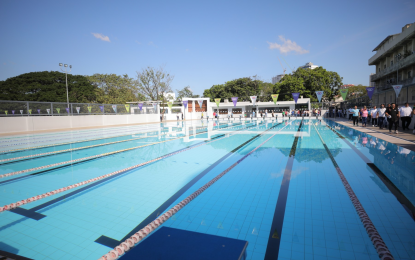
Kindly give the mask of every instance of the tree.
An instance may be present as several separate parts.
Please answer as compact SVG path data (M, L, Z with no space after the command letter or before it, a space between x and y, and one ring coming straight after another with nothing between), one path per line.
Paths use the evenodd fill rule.
M109 104L121 104L134 101L141 100L145 100L144 97L138 90L136 81L132 78L129 78L127 74L121 76L114 74L95 74L91 76L87 76L88 80L96 87L97 99L98 103Z
M197 98L201 96L197 95L194 95L192 89L191 91L190 86L186 86L181 90L176 90L178 95L177 96L176 100L178 101L182 101L182 98L186 97L191 98Z
M216 98L226 99L230 99L232 97L238 97L238 101L250 101L250 96L259 96L261 101L270 101L273 88L273 86L271 83L267 83L257 79L255 75L253 78L247 77L237 79L230 81L224 83L226 84L214 85L209 89L206 89L203 94L204 97L210 97L212 102Z
M274 92L275 94L279 94L278 100L282 101L286 101L293 100L292 93L297 93L298 91L302 95L307 92L306 88L305 88L303 79L301 77L297 77L288 74L284 76L283 80L275 84L274 88Z
M153 101L162 101L163 111L164 114L165 109L164 109L169 97L168 98L167 93L172 92L171 87L171 83L175 76L169 74L165 72L163 67L156 69L151 67L147 67L140 72L137 71L137 81L136 79L138 89L141 94L146 98Z
M5 81L0 81L0 100L32 101L53 102L67 102L66 89L65 74L57 71L44 71L42 72L33 72L22 74L18 76L6 79ZM96 87L91 84L85 76L68 74L68 90L69 102L78 103L87 103L96 102Z
M291 76L302 79L304 87L303 91L292 91L295 92L300 92L303 97L311 99L311 102L317 102L318 100L315 91L324 91L323 98L330 101L338 94L338 90L342 84L342 79L337 72L328 71L322 67L319 67L314 69L308 69L298 68ZM282 82L287 79L285 76L282 80Z
M348 92L346 98L346 100L352 99L367 95L367 93L366 86L360 84L356 86L352 86L348 88Z
M154 101L161 101L165 98L165 94L172 91L170 85L175 76L169 74L165 72L163 67L156 69L151 67L147 67L140 72L137 71L137 82L138 90L147 98Z

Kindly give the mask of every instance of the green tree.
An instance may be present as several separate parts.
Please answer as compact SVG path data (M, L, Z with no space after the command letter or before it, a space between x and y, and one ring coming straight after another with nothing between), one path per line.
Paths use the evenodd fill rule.
M186 86L181 90L176 90L178 95L177 94L176 100L178 101L182 101L182 98L188 97L189 98L197 98L201 97L198 95L194 95L192 90L191 90L190 86Z
M305 95L302 93L306 93L306 88L305 88L303 79L300 77L296 77L292 75L285 75L285 76L282 81L279 82L275 84L274 88L274 92L275 94L279 94L278 100L281 101L288 101L293 100L292 93L294 93L298 92L302 95Z
M348 92L346 98L346 100L348 100L356 98L367 95L367 92L366 87L368 86L364 86L360 84L359 85L350 87L348 88Z
M54 102L67 102L66 92L65 74L57 71L44 71L42 72L33 72L22 74L18 76L6 79L5 81L0 81L0 100L29 101ZM80 103L87 103L96 102L96 87L91 84L85 76L68 74L68 90L69 102Z
M109 104L123 104L129 102L141 100L145 100L144 96L138 91L137 84L133 78L129 78L127 74L121 76L114 74L95 74L91 76L87 76L88 80L96 87L96 91L97 99L98 103Z

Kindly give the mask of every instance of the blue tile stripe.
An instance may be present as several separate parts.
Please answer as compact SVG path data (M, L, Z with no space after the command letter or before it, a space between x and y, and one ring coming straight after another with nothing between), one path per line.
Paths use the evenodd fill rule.
M252 142L258 138L266 132L282 124L281 122L277 124L270 127L270 128L246 141L228 153L211 165L206 169L196 176L188 183L168 199L159 207L155 210L145 219L140 223L125 236L121 240L117 240L106 236L102 236L98 238L95 242L109 247L114 248L122 242L149 224L155 219L157 218L160 212L164 212L169 206L181 196L199 180L208 173L219 164L223 161L242 148Z
M265 256L265 260L277 259L278 257L281 239L282 227L283 225L286 206L292 169L299 137L297 135L293 142L292 146L284 173L274 213L273 220L271 226L271 230L269 235L268 240ZM297 132L300 132L302 127L303 121L302 119Z
M117 259L133 246L141 241L149 234L155 230L163 223L166 221L203 192L235 167L261 147L270 140L288 125L286 125L273 134L267 139L240 159L196 191L180 202L139 231L123 242L108 253L100 258L100 260Z
M380 259L387 260L395 259L394 258L380 235L369 217L354 192L335 160L330 150L327 146L316 127L313 125L320 139L336 170L344 186L349 197L357 212L359 217L377 252Z

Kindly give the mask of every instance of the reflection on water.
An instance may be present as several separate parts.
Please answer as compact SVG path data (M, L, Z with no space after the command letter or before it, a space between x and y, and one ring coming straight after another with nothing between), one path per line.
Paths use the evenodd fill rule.
M415 205L415 153L403 147L401 147L370 135L330 121L327 123L349 140L355 146L364 153L372 155L373 159L368 156L373 162L398 189Z

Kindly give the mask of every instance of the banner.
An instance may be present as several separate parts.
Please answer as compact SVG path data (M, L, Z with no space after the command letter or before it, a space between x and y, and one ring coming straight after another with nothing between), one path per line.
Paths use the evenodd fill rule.
M99 107L102 113L103 111L104 113L104 106L99 106Z
M169 101L170 102L167 102L169 108L171 109L173 105L173 102Z
M46 109L47 113L50 114L50 109Z
M202 109L203 103L203 99L199 99L198 102L200 108Z
M273 100L274 104L276 104L279 94L272 94L271 96Z
M367 93L369 97L369 99L371 99L373 94L374 94L375 87L366 87Z
M236 105L238 100L238 97L233 97L231 98L235 108Z
M296 105L299 97L299 95L301 93L292 93L293 98L294 98L295 103Z
M56 108L56 109L58 113L59 115L60 113L60 108ZM31 113L31 110L29 110L29 113Z
M188 101L186 100L187 101L183 101L183 105L185 109L187 109Z
M252 104L254 107L256 102L257 96L250 96L251 102L252 100Z
M8 110L5 110L6 117L8 114Z
M80 107L76 107L76 110L79 115L80 109Z
M69 108L65 108L67 113L69 113Z
M125 104L125 108L128 113L129 113L130 107L130 105L129 104Z
M23 110L20 110L20 113L23 114Z
M349 89L340 89L340 93L344 101L345 101L347 96L348 92Z
M143 105L143 103L138 103L138 107L140 110L141 112Z
M215 102L218 108L219 108L219 106L221 99L219 98L215 98Z
M392 86L395 91L396 95L396 99L397 99L402 88L402 85L392 85Z
M321 99L324 93L324 91L316 91L316 94L319 102L321 102Z
M117 106L116 105L112 105L113 110L116 114L117 112Z
M41 110L39 109L37 109L37 110L37 111L39 115Z
M12 114L14 115L15 114L15 110L12 110Z
M87 108L89 112L90 113L91 113L92 107L93 106L87 106Z

